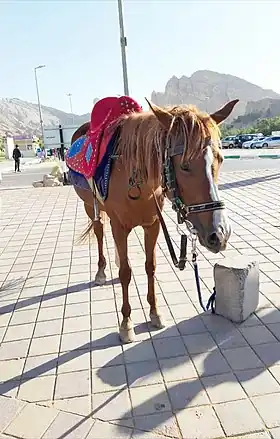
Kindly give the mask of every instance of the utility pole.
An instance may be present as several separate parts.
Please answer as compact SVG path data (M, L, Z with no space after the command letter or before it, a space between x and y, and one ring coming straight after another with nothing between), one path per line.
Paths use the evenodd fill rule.
M124 28L123 11L123 0L118 0L119 25L120 31L120 40L121 50L122 62L123 78L124 94L129 97L128 76L127 68L126 53L127 39L125 36Z
M74 126L74 117L72 105L72 93L68 93L66 94L69 98L69 100L70 110L72 118L72 123Z
M40 123L41 130L42 142L44 139L43 123L42 114L42 110L40 101L39 88L37 74L37 70L42 68L47 67L44 65L40 65L34 68L35 78L36 87L37 95L38 106Z

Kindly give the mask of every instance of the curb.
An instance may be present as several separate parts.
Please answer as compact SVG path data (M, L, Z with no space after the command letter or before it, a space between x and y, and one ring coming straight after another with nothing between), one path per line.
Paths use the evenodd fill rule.
M225 154L224 159L247 159L245 160L252 159L280 159L280 154L271 154L267 155L263 154L263 155L254 156L250 155L226 155Z
M29 189L34 187L32 185L18 186L4 186L3 188L0 184L0 192L3 191L20 190Z

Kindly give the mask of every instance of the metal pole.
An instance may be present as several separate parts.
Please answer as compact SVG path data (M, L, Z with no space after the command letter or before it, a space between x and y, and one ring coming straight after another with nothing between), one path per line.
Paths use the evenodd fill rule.
M44 138L43 123L42 114L42 110L40 100L39 89L37 75L37 69L44 68L45 66L46 65L41 65L34 68L35 76L36 89L37 93L37 97L39 113L40 122L41 130L42 142Z
M61 124L59 126L60 145L60 152L62 164L64 179L63 184L66 185L67 185L68 181L67 176L67 167L65 161L65 150L64 143L63 130Z
M129 96L128 80L127 63L126 58L126 54L127 38L125 37L124 30L123 9L123 0L118 0L119 25L120 31L120 41L121 47L122 63L123 77L124 95Z
M70 110L72 117L72 123L74 126L74 117L72 105L72 93L68 93L67 95L69 98Z

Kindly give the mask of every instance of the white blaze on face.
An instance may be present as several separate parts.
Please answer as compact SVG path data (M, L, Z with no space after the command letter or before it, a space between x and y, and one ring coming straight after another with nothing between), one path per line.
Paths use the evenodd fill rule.
M205 156L206 166L206 174L209 182L210 190L210 196L212 201L219 201L218 187L214 181L213 177L212 168L214 160L212 149L209 145L206 150Z
M214 180L213 176L212 167L214 162L214 158L211 146L208 146L206 150L205 156L206 168L206 175L209 182L210 192L209 193L211 201L220 201L218 187ZM213 211L213 226L216 232L219 233L218 228L220 225L224 231L226 239L228 239L230 235L231 231L231 227L226 213L225 209L222 209Z

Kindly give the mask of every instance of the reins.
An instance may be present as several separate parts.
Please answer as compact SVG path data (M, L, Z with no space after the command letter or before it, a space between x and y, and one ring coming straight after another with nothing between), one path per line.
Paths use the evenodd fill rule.
M178 260L169 234L160 208L156 197L154 192L153 190L153 195L155 202L158 217L163 231L167 246L173 263L175 267L182 271L185 267L187 260L187 236L184 234L181 235L181 239L180 252L179 260Z

